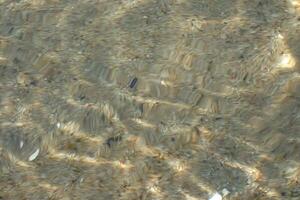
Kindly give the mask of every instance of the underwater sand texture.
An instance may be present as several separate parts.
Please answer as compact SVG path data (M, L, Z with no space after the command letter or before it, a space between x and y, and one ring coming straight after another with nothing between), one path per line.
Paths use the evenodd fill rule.
M110 199L123 200L207 200L218 192L226 200L255 200L300 199L300 0L294 0L20 0L16 1L0 0L0 199L7 200L106 200Z

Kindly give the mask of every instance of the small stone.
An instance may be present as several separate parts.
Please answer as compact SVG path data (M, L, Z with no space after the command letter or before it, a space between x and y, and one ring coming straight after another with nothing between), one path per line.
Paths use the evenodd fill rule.
M28 73L24 72L22 72L18 74L17 79L17 83L22 86L26 86L30 84L31 80L31 78Z
M39 154L39 151L41 150L38 149L29 157L28 161L32 161L36 159Z
M222 193L224 197L228 195L230 192L230 191L225 188L222 190Z
M136 77L134 78L130 81L129 87L131 88L135 88L134 87L136 84L138 80Z
M79 182L81 183L85 180L83 179L85 178L81 177Z
M222 196L217 192L208 200L222 200Z
M122 136L114 136L116 137L111 137L107 139L106 144L110 147L114 144L120 142L122 140Z

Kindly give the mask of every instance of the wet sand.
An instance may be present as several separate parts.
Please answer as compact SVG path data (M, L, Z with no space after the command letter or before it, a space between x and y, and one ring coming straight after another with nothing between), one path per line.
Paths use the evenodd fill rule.
M226 200L300 199L300 18L300 0L294 0L71 0L40 0L16 1L0 0L0 200L23 200L124 199L207 200L217 193Z

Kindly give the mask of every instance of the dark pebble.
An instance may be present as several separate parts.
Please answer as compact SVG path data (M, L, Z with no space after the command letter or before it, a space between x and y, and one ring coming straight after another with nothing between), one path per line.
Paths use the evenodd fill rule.
M79 97L80 101L84 100L86 97L84 95Z
M8 34L11 34L13 32L14 28L15 27L11 27L8 32Z
M140 104L139 108L142 114L144 111L144 109L143 104Z
M132 79L129 85L130 88L133 88L136 84L138 80L136 77Z
M110 148L114 143L120 142L122 140L122 136L113 136L115 137L111 137L106 140L106 146L107 144Z
M37 85L37 81L33 80L30 82L30 85L35 86Z

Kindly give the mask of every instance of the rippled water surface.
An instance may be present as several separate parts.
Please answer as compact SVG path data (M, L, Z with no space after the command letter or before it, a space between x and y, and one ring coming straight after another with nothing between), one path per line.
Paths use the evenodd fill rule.
M236 200L289 199L300 199L300 4L298 0L89 0L0 0L0 200L71 200L75 199L166 200L207 200L213 197Z

